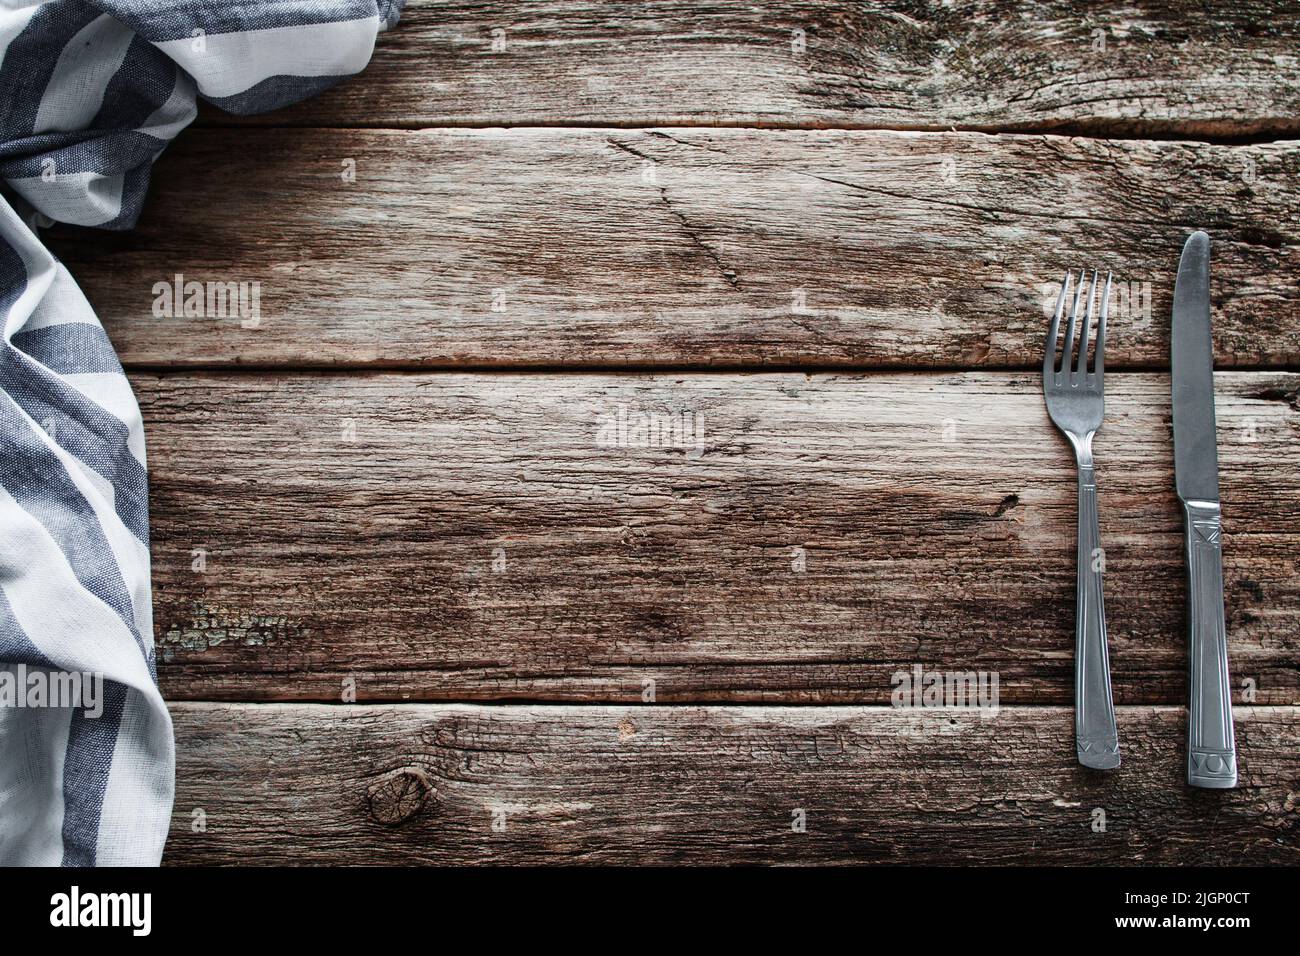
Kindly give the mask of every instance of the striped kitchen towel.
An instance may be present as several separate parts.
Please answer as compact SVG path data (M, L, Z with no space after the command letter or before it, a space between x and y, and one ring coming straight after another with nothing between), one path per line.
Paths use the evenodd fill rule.
M194 119L198 95L230 112L257 113L310 96L366 66L378 33L396 23L402 0L282 0L242 3L219 0L0 0L0 177L7 184L0 202L0 311L4 321L0 368L0 785L0 864L93 865L159 863L173 803L174 753L170 718L156 684L151 605L145 446L140 413L114 351L73 277L44 247L33 230L54 221L112 229L130 228L141 211L152 165L175 135Z

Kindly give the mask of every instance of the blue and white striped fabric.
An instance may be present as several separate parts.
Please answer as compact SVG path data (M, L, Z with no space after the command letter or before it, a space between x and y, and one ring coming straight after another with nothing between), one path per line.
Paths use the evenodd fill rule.
M156 684L151 605L145 446L140 412L111 345L72 276L43 246L32 229L41 218L111 229L130 228L141 211L152 163L195 115L197 95L231 112L256 113L310 96L366 66L378 32L395 24L402 0L280 0L237 4L215 0L0 0L0 176L8 186L0 200L0 437L0 771L0 864L94 865L159 863L169 825L173 799L174 755L171 721ZM34 673L102 675L101 714L86 706L55 706L10 694Z

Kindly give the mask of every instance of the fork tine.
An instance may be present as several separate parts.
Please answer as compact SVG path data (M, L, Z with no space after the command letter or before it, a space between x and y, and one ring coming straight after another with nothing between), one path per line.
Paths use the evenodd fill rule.
M1073 358L1076 324L1080 301L1080 296L1084 285L1085 273L1082 269L1075 291L1073 303L1067 325L1063 347L1061 366L1059 371L1068 375L1071 370Z
M1094 374L1097 379L1097 384L1101 387L1104 364L1104 352L1109 304L1110 298L1112 273L1108 272L1102 300L1094 359Z
M1096 289L1098 272L1094 269L1088 291L1087 304L1079 340L1078 355L1073 372L1073 380L1086 385L1087 364L1089 341L1089 337L1095 312Z
M1068 270L1061 287L1054 313L1047 336L1043 371L1045 378L1053 375L1055 371L1060 321L1063 311L1065 299L1070 285L1071 274Z

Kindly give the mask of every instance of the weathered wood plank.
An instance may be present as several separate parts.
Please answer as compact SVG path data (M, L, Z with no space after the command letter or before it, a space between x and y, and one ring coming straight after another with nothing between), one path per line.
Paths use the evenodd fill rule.
M169 864L644 863L1207 864L1298 864L1296 788L1300 779L1300 713L1294 708L1240 708L1235 715L1242 785L1231 791L1192 790L1184 784L1185 711L1181 708L1119 708L1124 765L1112 773L1089 772L1073 762L1072 713L1068 708L1002 708L995 716L961 709L609 707L230 705L173 705L177 736L178 790L166 860ZM207 829L194 833L197 809ZM793 829L801 810L806 832Z
M373 61L363 77L264 121L275 123L388 125L705 124L851 125L898 128L1087 128L1104 132L1176 132L1206 135L1300 131L1300 7L1290 0L1247 0L1229 5L1177 0L1095 3L990 0L949 2L806 0L772 6L722 0L672 0L648 4L578 0L489 4L412 0L397 30L380 38Z
M138 230L110 238L81 229L56 230L56 247L83 285L127 364L618 364L903 366L907 367L1038 366L1053 287L1069 267L1112 269L1132 298L1117 299L1107 365L1167 367L1169 310L1179 250L1190 229L1205 228L1215 237L1214 326L1219 365L1298 364L1300 354L1300 142L1240 147L1037 137L861 132L538 130L469 131L211 130L192 132L159 166L152 202ZM260 322L250 329L236 317L155 317L155 285L179 273L190 280L260 282ZM356 182L344 182L344 160L355 161Z
M387 374L135 375L151 444L155 617L164 689L171 698L337 700L349 679L360 701L506 699L639 701L651 679L659 701L889 702L892 674L916 664L998 672L1006 702L1071 701L1076 522L1073 460L1045 416L1038 377L1028 373L809 377L800 374L643 376ZM1234 686L1268 704L1300 702L1300 471L1300 375L1220 372L1217 382L1224 508L1226 596ZM1118 701L1177 704L1185 699L1185 593L1180 516L1173 491L1167 375L1111 374L1106 420L1097 444L1112 664ZM691 435L618 433L620 410L632 427L647 413Z

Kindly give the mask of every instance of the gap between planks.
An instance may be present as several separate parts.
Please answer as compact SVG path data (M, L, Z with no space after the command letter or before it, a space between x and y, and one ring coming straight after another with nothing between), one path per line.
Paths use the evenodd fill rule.
M824 363L796 364L726 363L701 364L643 362L620 364L474 362L459 364L440 363L427 365L410 362L377 362L318 363L296 362L292 364L260 363L219 364L213 363L189 363L123 362L123 369L131 373L164 375L177 374L221 374L272 373L281 375L334 374L469 374L489 376L532 375L574 376L591 375L622 375L687 376L780 374L827 375L906 375L932 377L966 373L1030 374L1040 372L1041 365L1003 364L924 366L896 366L878 363ZM1214 369L1220 372L1245 373L1300 373L1300 364L1281 362L1274 364L1235 365ZM1170 373L1169 364L1147 363L1106 369L1107 376Z
M783 132L837 132L960 133L991 136L1037 136L1129 142L1177 142L1201 145L1236 146L1267 145L1291 142L1300 139L1300 119L1265 132L1215 135L1175 126L1151 131L1125 124L1015 125L991 125L987 126L916 124L732 122L679 122L657 124L643 121L540 121L518 122L444 121L436 124L387 122L379 123L289 123L269 122L250 125L220 114L192 124L194 129L237 129L322 131L435 132L446 130L499 130L559 129L591 132L604 130L637 131L661 130L706 131L724 129Z
M455 698L399 699L380 696L347 702L331 698L269 700L265 699L200 699L185 697L170 697L165 700L173 708L200 709L259 708L277 709L300 708L361 708L403 709L436 708L585 710L686 710L708 708L731 710L851 710L856 712L907 713L919 710L929 713L961 713L977 708L956 706L895 707L888 704L846 703L842 701L783 701L761 702L703 698L686 701L668 701L648 703L593 697L589 700L567 700L539 697L497 698ZM1028 701L996 705L998 711L1059 711L1069 706L1055 701ZM1144 709L1186 710L1186 706L1154 701L1116 704L1116 710L1134 711ZM1300 704L1233 704L1233 711L1300 711ZM283 671L268 671L262 673L279 674Z

